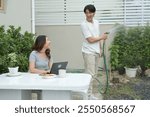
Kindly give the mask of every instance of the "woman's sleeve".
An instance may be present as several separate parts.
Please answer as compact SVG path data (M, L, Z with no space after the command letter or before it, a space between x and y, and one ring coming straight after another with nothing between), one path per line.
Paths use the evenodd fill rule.
M36 53L35 52L31 52L30 56L29 57L29 62L35 62L36 58Z
M53 63L53 59L52 56L49 62L49 66L51 70L51 68Z

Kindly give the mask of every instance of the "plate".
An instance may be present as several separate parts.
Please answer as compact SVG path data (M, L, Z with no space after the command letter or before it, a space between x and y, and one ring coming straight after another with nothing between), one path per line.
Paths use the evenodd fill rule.
M46 79L52 79L56 77L57 76L44 76L41 78Z
M43 79L51 79L56 77L56 75L54 74L40 74L40 77L41 75Z
M18 72L19 73L14 74L10 73L7 73L6 76L10 77L14 77L19 76L22 74Z

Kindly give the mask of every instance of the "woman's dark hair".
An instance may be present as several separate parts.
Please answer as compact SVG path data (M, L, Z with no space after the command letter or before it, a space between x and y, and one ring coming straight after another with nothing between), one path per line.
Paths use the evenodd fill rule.
M34 45L33 44L32 50L36 50L36 51L40 52L44 46L46 42L46 37L48 36L44 35L39 35L36 39ZM48 58L50 59L51 57L50 53L50 49L46 49L45 53Z
M84 13L86 13L86 10L89 10L89 12L94 13L96 12L96 9L94 5L90 4L88 5L86 5L84 9Z

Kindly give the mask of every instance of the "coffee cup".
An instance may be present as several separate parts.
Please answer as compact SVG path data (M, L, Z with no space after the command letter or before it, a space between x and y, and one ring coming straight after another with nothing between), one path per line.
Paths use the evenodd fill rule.
M18 72L18 68L20 67L8 67L10 75L11 74L17 74Z
M59 69L59 77L63 78L66 77L66 70L64 69Z

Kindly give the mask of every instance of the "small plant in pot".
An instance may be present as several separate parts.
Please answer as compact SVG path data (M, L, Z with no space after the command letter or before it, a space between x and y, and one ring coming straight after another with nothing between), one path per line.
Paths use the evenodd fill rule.
M130 77L136 77L137 69L137 65L138 67L137 63L136 56L132 55L129 55L124 58L125 70L127 76Z
M139 62L141 58L139 50L139 45L138 41L143 37L141 37L142 35L142 31L141 33L142 28L140 27L132 27L134 28L129 28L126 33L126 37L124 41L124 44L122 46L125 48L122 51L122 55L120 60L123 64L125 67L126 75L129 77L136 77L137 69L138 64L139 66Z
M8 69L10 74L17 74L18 73L18 69L19 67L17 65L17 54L15 53L11 53L9 54L8 55Z

